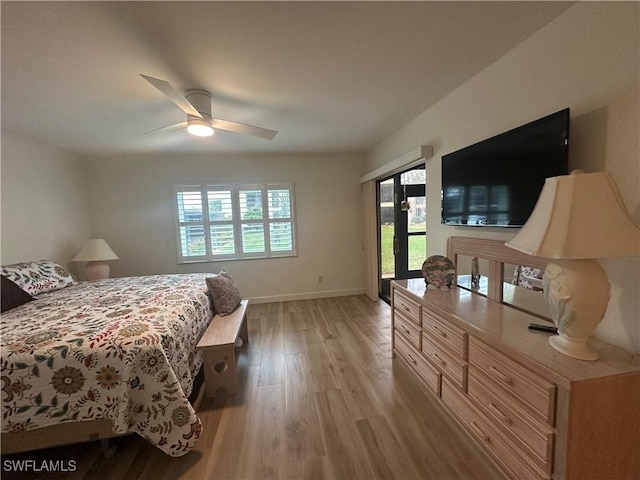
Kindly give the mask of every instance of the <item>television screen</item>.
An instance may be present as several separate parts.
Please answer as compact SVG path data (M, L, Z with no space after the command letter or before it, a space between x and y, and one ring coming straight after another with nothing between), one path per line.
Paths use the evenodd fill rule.
M568 165L569 113L568 108L444 156L442 162L441 223L449 225L517 227L524 225L533 210L546 178L567 174Z

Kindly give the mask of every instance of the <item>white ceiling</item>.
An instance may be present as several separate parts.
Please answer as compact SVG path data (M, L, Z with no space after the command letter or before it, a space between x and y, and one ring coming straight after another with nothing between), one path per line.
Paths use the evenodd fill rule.
M366 151L530 36L571 5L567 2L110 2L1 2L1 99L2 129L79 153L163 152L289 152ZM211 138L198 139L181 130L144 134L151 130L185 120L183 112L137 74L141 73L167 80L181 92L194 87L213 92L213 117L261 126L280 131L273 141L220 131Z

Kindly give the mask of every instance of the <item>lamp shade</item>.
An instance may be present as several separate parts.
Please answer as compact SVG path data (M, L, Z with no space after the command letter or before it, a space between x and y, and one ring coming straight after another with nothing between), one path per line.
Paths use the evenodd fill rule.
M87 241L74 257L72 261L96 261L117 260L118 256L114 252L109 246L104 239L92 239Z
M573 173L569 175L547 178L535 207L530 217L517 235L507 242L507 246L531 255L555 259L588 259L639 256L640 252L640 230L625 207L612 175L605 172L595 173Z

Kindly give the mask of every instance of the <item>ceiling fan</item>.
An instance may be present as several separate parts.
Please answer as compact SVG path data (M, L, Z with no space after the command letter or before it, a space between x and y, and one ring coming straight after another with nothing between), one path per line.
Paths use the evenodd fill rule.
M187 91L183 97L171 84L166 81L145 75L140 73L140 76L161 92L179 107L187 116L187 121L154 130L155 131L177 126L185 126L190 134L204 137L213 135L214 129L246 134L270 140L279 132L273 130L237 122L213 118L211 113L212 97L211 93L203 90L192 89Z

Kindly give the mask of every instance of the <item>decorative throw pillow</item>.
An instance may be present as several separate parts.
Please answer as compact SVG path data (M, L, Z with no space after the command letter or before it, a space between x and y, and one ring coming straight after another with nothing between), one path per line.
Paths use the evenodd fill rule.
M71 275L58 264L50 260L41 260L33 262L24 262L0 267L0 274L5 276L30 295L36 295L60 289L69 286L77 284Z
M33 297L23 290L15 283L3 275L1 277L0 291L1 295L1 312L3 312L12 309L29 302L35 300Z
M240 305L242 298L235 282L229 273L223 268L217 276L205 278L209 290L213 305L216 314L223 316L230 314Z

